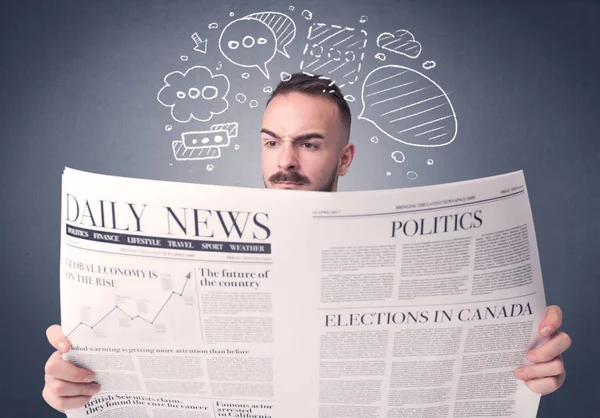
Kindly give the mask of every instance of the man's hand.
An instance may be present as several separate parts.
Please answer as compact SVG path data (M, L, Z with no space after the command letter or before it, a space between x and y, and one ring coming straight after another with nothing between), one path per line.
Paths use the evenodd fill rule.
M67 361L62 359L62 353L68 352L71 347L69 342L62 332L60 326L54 324L48 328L46 332L48 340L52 346L58 350L51 355L45 366L45 385L42 394L43 398L50 406L59 411L64 413L65 409L76 409L84 405L100 390L100 384L93 383L95 375L92 371L80 368Z
M559 389L564 382L566 374L561 354L571 346L571 339L565 332L557 332L562 323L562 310L557 306L551 306L546 309L546 314L539 327L538 333L544 337L550 337L544 344L528 352L527 356L527 360L535 364L518 368L513 372L517 379L524 380L527 386L534 392L544 395L551 393Z

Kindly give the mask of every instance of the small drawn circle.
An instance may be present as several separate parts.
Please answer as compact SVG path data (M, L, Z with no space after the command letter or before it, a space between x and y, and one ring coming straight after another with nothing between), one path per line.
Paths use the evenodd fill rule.
M366 23L368 21L368 17L363 15L363 17L362 15L359 21L361 23Z
M434 164L434 160L432 159L428 159L427 161L427 165L432 165Z
M218 61L218 66L217 64L216 70L220 70L222 67L222 62L220 61Z
M188 60L188 56L184 55L183 55L179 58L183 61L187 61Z
M292 5L290 5L289 8L289 10L294 11L295 9L296 8Z
M173 129L172 125L166 125L165 127L165 131L167 131L167 132L172 130Z
M267 86L263 88L263 92L266 93L272 93L273 89L271 86Z
M344 95L344 99L349 102L354 102L356 100L354 96L349 94L345 96Z
M202 90L202 97L206 100L211 100L217 97L218 93L218 89L214 86L205 86ZM212 96L210 93L212 90Z
M286 72L281 72L280 77L282 81L287 81L291 79L291 74L290 74Z
M436 62L434 61L425 61L422 65L425 70L429 70L435 67L436 66Z
M259 39L258 37L257 44L259 45L263 45L267 43L267 42L266 38L262 37L260 37Z
M208 144L210 142L210 138L206 137L205 136L202 140L202 144Z
M415 180L418 176L418 174L416 172L412 171L408 171L407 173L407 177L411 180Z
M228 47L233 50L237 49L239 46L239 42L234 40L228 42Z
M235 144L234 149L237 150L240 148L239 144Z
M391 176L391 172L387 172L386 174L387 176Z
M188 92L188 96L193 99L197 99L200 95L201 93L199 89L194 87L191 87Z
M258 102L256 100L252 100L249 102L249 106L252 108L256 108L258 106Z
M242 41L242 45L247 48L251 48L255 43L255 41L254 37L248 35L244 37Z
M237 93L235 97L236 101L238 101L240 103L245 103L247 98L246 97L243 93Z
M373 136L371 139L371 142L374 143L378 143L379 140L377 136Z
M381 53L377 53L375 56L375 59L377 59L381 61L385 61L386 59L386 58L385 54Z
M213 171L214 167L212 164L209 164L206 166L206 170L209 171Z
M186 94L182 91L178 91L177 93L177 97L180 99L184 99L186 96Z
M242 76L242 78L247 79L251 76L250 75L249 73L243 73Z
M392 151L391 157L395 162L399 163L403 163L405 160L405 155L400 151L394 151L393 153Z
M235 13L234 12L230 12L229 15L230 17L234 17L235 15Z
M208 28L211 29L217 29L218 27L218 23L214 22L213 22L209 24Z
M223 137L220 135L216 135L214 138L215 143L219 143L223 141Z
M312 12L308 10L304 10L302 13L302 16L307 20L311 20L313 16L312 17Z
M198 141L195 137L192 141L192 144L195 145L199 142Z

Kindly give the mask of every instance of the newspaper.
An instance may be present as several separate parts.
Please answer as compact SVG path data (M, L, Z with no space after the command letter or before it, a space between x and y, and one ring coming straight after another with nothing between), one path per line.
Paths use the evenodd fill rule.
M394 190L331 193L227 187L124 178L87 173L66 168L63 175L60 279L62 328L74 347L64 358L95 371L102 390L80 409L67 411L68 417L191 418L237 417L242 418L323 418L536 417L540 397L513 376L513 369L526 363L525 352L545 341L536 333L546 306L532 214L522 172L450 184Z

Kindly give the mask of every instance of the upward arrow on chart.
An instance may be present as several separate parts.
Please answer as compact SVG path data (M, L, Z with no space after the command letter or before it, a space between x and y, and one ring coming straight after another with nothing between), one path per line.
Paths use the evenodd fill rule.
M206 54L207 50L207 39L203 40L200 37L196 31L191 37L192 39L196 44L194 48L195 51L200 52L204 54Z

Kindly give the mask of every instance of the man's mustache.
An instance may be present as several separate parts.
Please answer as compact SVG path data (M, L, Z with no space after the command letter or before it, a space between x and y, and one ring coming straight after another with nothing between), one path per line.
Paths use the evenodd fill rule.
M272 175L268 180L272 183L287 182L291 182L301 184L309 184L310 182L308 178L294 171L288 172L278 172Z

